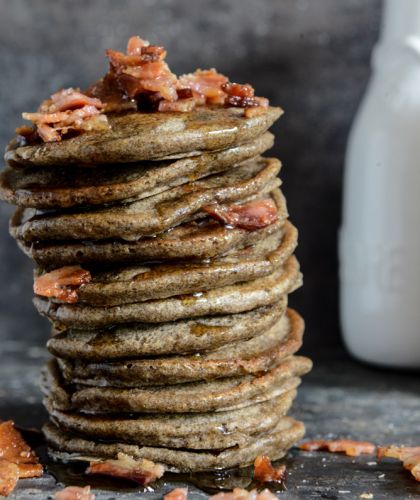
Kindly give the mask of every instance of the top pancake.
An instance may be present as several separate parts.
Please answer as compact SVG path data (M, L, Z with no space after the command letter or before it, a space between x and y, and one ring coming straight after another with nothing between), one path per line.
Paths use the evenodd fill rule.
M249 118L244 116L244 110L239 108L202 108L186 113L146 113L136 112L109 116L110 129L106 131L84 133L78 136L58 142L45 143L29 146L19 146L15 144L6 152L5 159L15 164L49 166L83 164L87 165L124 163L137 161L176 158L195 155L208 151L220 150L250 141L263 133L282 115L281 108L268 107L263 114Z
M101 165L89 168L75 166L69 167L31 167L15 169L9 166L0 174L0 198L17 206L45 209L62 208L84 205L96 205L124 200L141 199L152 196L172 187L188 183L206 176L222 172L262 153L273 146L273 135L267 132L250 142L221 151L205 153L201 155L175 160L152 161L112 165Z

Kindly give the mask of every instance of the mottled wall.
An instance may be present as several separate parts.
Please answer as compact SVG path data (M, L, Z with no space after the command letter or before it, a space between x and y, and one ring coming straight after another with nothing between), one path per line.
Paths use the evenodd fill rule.
M0 0L0 144L4 146L18 123L21 110L35 110L38 102L58 88L71 85L83 87L105 72L106 62L101 55L107 47L122 49L131 33L165 45L169 50L168 60L177 73L214 66L237 81L251 81L260 95L268 96L274 104L282 106L287 113L276 126L277 142L274 152L284 161L282 177L292 219L301 231L299 254L305 276L305 286L291 300L304 314L308 322L307 349L323 340L326 347L339 338L337 314L337 273L336 240L339 222L343 157L349 126L368 78L370 52L377 35L380 7L380 0ZM0 354L2 341L24 335L30 344L42 343L47 335L47 324L34 313L31 303L31 264L17 249L7 232L7 219L11 210L1 203L0 212Z

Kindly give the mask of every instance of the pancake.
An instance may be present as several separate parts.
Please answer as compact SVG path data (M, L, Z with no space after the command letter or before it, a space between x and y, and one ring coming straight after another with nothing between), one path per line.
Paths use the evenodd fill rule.
M160 233L184 222L207 214L201 212L204 206L214 203L232 203L268 193L278 187L281 182L276 177L280 169L280 161L273 159L260 158L255 160L251 160L234 169L180 186L172 188L148 198L107 207L73 210L69 212L48 212L39 214L35 209L24 209L22 226L15 227L15 237L30 241L54 239L58 240L75 239L96 239L119 238L127 240L136 240L140 237Z
M183 184L235 167L240 163L263 153L273 145L273 135L268 132L248 143L224 150L181 159L131 164L101 165L90 168L73 166L53 167L30 167L22 169L8 167L0 174L0 199L19 206L46 209L71 207L81 205L95 205L130 199L142 199L156 194L169 188Z
M75 137L56 142L50 142L27 146L11 145L5 155L6 161L24 165L54 166L76 164L110 164L193 156L204 152L226 149L252 140L265 132L283 114L280 108L268 107L263 114L249 118L245 117L243 109L235 108L202 108L186 113L132 113L109 115L108 119L111 129L97 132L87 132Z
M64 384L56 361L52 360L45 366L42 387L55 409L67 411L76 410L88 413L94 412L109 413L193 413L234 410L281 396L299 385L301 376L310 371L312 364L307 357L293 356L284 360L278 365L265 373L231 378L226 378L203 382L194 382L167 386L126 388L104 387L90 387Z
M272 327L283 315L287 306L287 300L284 296L280 301L270 306L262 307L248 312L231 315L225 315L202 317L158 324L139 324L115 327L104 330L68 330L61 333L57 333L48 341L47 346L52 354L65 359L78 359L88 361L102 361L136 357L140 353L144 356L153 356L169 354L182 354L216 349L234 342L244 341L250 339Z
M252 442L241 447L232 447L219 452L180 450L162 447L140 446L123 443L103 443L81 438L60 429L50 422L44 427L43 431L49 446L49 453L53 458L67 461L78 459L87 460L92 459L115 458L120 451L137 459L144 458L166 465L171 471L186 472L242 467L252 464L258 455L266 455L272 460L281 459L290 447L304 436L305 429L303 424L289 417L282 417L276 427L268 432L256 436Z
M285 220L288 215L284 197L278 189L270 193L278 208L278 220L264 228L251 231L239 228L228 227L217 221L208 218L183 224L154 237L144 237L131 242L118 239L99 241L68 241L26 242L19 238L17 242L22 251L40 265L49 268L59 267L72 264L143 262L159 260L206 259L223 255L233 250L243 248L258 242L276 232L281 231ZM19 208L11 221L11 234L17 238L17 227L22 225L23 209Z
M247 374L257 374L268 370L297 351L301 347L304 328L304 323L301 317L294 311L289 309L286 315L268 330L249 340L230 344L213 351L201 355L185 356L171 356L162 358L142 359L137 358L123 361L87 363L79 360L58 360L64 380L69 383L90 386L134 387L148 385L169 385L201 380L210 380L219 378L241 376ZM137 354L141 358L142 353Z
M297 230L289 223L283 239L281 234L275 234L259 242L255 245L216 260L192 263L174 263L170 265L143 265L132 266L103 271L91 270L92 278L91 282L80 287L78 291L79 303L83 303L96 306L117 305L169 297L177 295L201 292L233 284L244 281L248 281L270 275L277 269L281 267L292 254L296 247L297 241Z
M92 439L119 441L138 445L157 446L166 446L174 448L205 449L221 449L236 446L242 446L250 441L254 435L269 431L277 424L280 417L284 416L289 409L296 395L296 390L291 390L283 395L265 402L241 409L224 412L193 414L136 414L128 416L120 415L87 415L82 413L66 412L55 409L47 397L44 402L51 419L56 425L65 430Z
M60 323L66 327L75 328L94 329L116 324L139 322L158 323L173 321L178 319L219 314L230 314L248 311L263 306L271 305L277 302L286 294L290 293L299 287L302 281L299 265L296 259L293 255L286 262L282 268L263 278L193 294L122 305L97 307L81 304L63 304L55 303L50 300L36 296L33 301L39 313L48 317L51 321Z

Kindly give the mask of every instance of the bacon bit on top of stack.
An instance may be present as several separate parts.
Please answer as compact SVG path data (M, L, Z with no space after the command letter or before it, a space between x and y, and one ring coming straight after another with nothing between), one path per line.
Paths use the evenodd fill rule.
M37 457L25 441L20 433L16 430L12 421L0 422L0 496L7 496L12 492L19 478L30 478L42 476L43 472L42 466L39 462Z
M40 275L34 281L33 289L35 294L47 297L52 297L66 303L74 303L78 301L78 290L81 286L90 282L91 280L91 276L90 272L76 265L77 266L67 266L59 268L51 272Z
M256 458L254 464L254 479L260 483L271 482L283 482L285 478L286 472L286 465L281 465L277 468L273 467L270 460L268 456L263 455Z
M420 446L414 447L400 447L393 445L389 446L383 447L378 447L377 456L380 461L383 457L391 458L395 458L400 460L403 464L404 468L410 471L414 478L418 481L420 481Z
M67 134L71 131L79 131L102 130L109 128L107 117L102 112L104 105L98 98L90 97L84 94L77 89L70 88L63 89L55 93L48 99L42 102L36 113L22 113L22 117L27 120L32 121L37 127L37 133L44 142L51 142L60 141L63 135ZM20 127L15 131L20 135L25 135L33 131L24 127Z
M299 449L306 451L328 451L332 453L339 453L343 452L348 456L359 456L363 454L371 455L376 453L376 446L370 442L362 441L356 441L347 439L329 440L320 440L309 441L299 444Z
M165 60L166 50L160 46L153 45L137 36L129 38L126 53L110 49L106 51L110 66L108 73L100 80L92 85L84 94L78 89L69 88L58 91L49 99L42 102L36 113L22 113L23 118L32 122L36 127L36 133L31 127L23 126L16 129L16 133L27 140L34 140L37 136L45 142L59 142L68 132L99 131L108 128L109 124L105 113L120 112L129 110L171 112L188 112L199 106L244 107L244 116L251 117L260 114L269 104L268 99L254 95L254 90L251 85L234 83L214 69L203 70L199 69L193 73L177 77L170 69Z
M123 453L118 453L117 459L113 460L111 459L102 461L92 462L85 473L88 474L97 474L110 476L129 480L137 483L143 486L146 486L164 475L165 469L163 465L155 463L149 460L145 459L136 460L129 456Z
M82 487L73 486L69 486L60 491L55 494L55 500L95 500L95 495L90 492L90 486Z

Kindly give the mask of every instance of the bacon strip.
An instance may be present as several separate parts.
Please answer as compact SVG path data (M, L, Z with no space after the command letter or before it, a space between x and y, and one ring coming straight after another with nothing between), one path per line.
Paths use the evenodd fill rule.
M186 500L187 498L188 492L188 488L175 488L175 489L171 491L167 494L164 496L164 500Z
M359 456L362 454L366 454L370 455L375 453L376 449L375 445L366 441L359 441L344 439L337 440L320 440L308 441L300 444L299 448L305 451L328 451L334 453L344 452L348 456Z
M74 303L78 301L78 290L81 286L90 282L91 280L91 275L89 271L83 269L79 266L65 266L48 273L39 276L35 279L33 289L35 294L47 297L52 297L67 303Z
M254 462L254 479L260 483L271 482L283 482L285 478L286 472L286 465L281 465L277 468L273 467L270 460L268 456L262 455L264 456L257 456Z
M249 490L239 488L235 488L232 492L222 492L209 497L209 500L275 500L278 498L267 489L265 489L258 493L257 490L247 491Z
M22 117L27 120L31 121L36 125L38 134L44 142L55 142L61 140L63 135L67 134L71 130L79 131L96 130L103 130L108 128L108 122L106 116L100 113L104 107L103 103L97 98L88 96L80 92L78 89L69 88L63 89L53 94L49 99L42 102L36 113L22 113ZM17 133L22 132L22 128L18 128Z
M82 487L73 486L69 486L60 491L55 494L55 500L95 500L95 495L90 492L90 486Z
M418 481L420 481L420 446L414 447L400 447L393 445L389 446L383 447L378 447L377 456L379 460L384 457L395 458L399 460L403 463L404 468L410 471L414 478Z
M91 462L90 465L86 471L86 474L98 474L111 476L130 480L144 486L150 484L163 475L165 470L163 466L146 459L135 460L131 457L119 452L116 460L108 460L97 462Z
M263 228L275 222L278 217L277 208L273 200L269 199L253 201L242 205L210 205L203 207L204 211L214 218L232 226L249 230L253 230Z
M37 457L24 440L21 434L15 429L13 421L0 422L0 494L6 496L13 490L19 478L25 478L38 477L42 476L43 470L42 466L39 462Z

